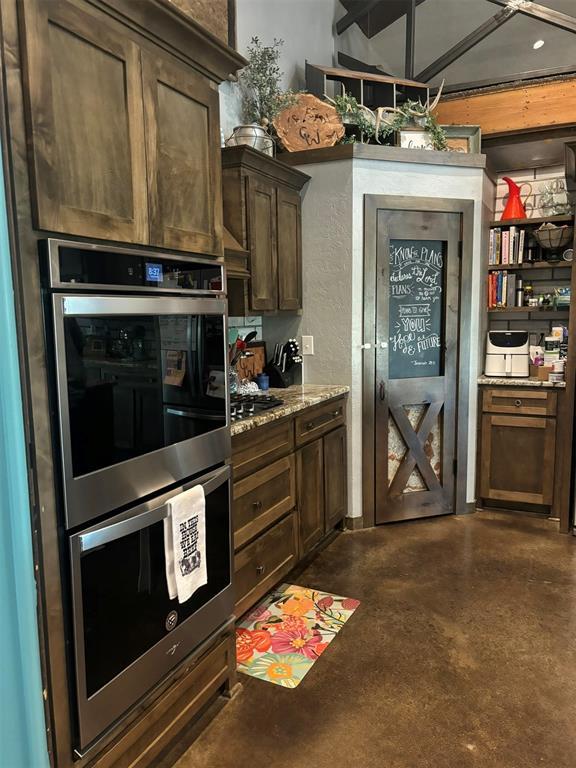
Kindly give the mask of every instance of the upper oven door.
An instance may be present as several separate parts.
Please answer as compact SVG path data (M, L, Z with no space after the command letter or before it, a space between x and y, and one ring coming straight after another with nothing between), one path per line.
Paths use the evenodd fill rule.
M52 298L53 306L58 404L67 528L71 528L148 495L218 463L230 456L229 413L227 390L227 352L226 301L221 299L120 296L75 296L55 294Z

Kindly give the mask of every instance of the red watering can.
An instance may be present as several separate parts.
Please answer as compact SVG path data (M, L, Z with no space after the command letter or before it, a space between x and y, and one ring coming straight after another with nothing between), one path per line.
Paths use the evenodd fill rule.
M513 219L521 219L528 218L525 207L520 196L521 187L526 184L531 188L526 198L527 199L532 192L532 186L527 182L517 185L510 177L503 177L503 179L508 185L508 199L504 210L501 217L501 221Z

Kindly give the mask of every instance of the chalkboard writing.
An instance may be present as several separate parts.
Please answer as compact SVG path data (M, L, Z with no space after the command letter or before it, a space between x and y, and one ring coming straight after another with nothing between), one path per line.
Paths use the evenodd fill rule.
M433 376L441 375L442 351L442 302L444 263L442 241L420 240L390 240L389 257L389 379L396 379Z

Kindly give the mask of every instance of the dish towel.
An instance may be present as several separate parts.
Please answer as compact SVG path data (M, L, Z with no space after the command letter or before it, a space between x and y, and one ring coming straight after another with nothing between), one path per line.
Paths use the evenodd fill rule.
M203 486L198 485L176 496L168 502L169 514L164 520L164 538L167 585L170 599L178 598L180 605L188 600L196 590L207 583L205 509L205 498Z

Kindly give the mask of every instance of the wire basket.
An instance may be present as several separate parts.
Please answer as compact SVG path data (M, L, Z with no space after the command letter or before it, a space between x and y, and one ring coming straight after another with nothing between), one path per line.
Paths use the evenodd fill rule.
M566 225L558 227L552 224L545 224L533 232L533 234L538 243L543 249L548 250L557 251L572 242L573 236L573 227Z

